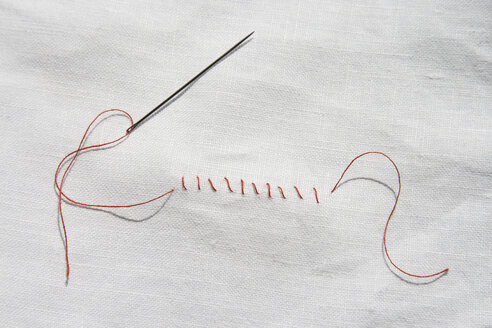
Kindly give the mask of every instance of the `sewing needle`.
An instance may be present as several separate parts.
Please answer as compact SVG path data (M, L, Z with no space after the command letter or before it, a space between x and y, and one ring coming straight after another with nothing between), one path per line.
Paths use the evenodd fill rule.
M138 121L131 126L127 129L127 133L129 133L135 129L139 125L147 118L168 102L196 80L202 75L216 64L222 59L238 47L254 33L253 31L232 47L204 69L190 80L171 95L148 113Z

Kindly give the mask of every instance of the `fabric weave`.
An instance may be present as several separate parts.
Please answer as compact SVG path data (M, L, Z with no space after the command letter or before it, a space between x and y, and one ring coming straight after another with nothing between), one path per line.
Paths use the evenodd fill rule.
M5 327L347 327L484 327L492 325L492 231L491 1L190 1L83 1L73 2L0 0L0 143L1 151L0 316ZM57 199L53 183L54 170L62 157L75 149L87 125L102 110L121 107L138 119L252 30L254 38L197 81L185 93L138 128L121 145L79 156L63 188L67 194L80 201L125 204L146 200L174 187L177 191L163 203L109 213L64 205L72 272L68 286L64 286L64 252L57 219ZM379 157L367 157L353 165L337 192L329 194L346 165L356 156L367 151L383 151L397 163L402 175L402 193L388 232L388 248L393 260L407 271L425 275L449 267L450 273L432 284L418 285L403 282L388 270L382 252L382 231L394 201L397 179L391 164ZM129 125L123 117L111 117L96 127L87 143L100 143L122 134ZM181 188L181 176L187 180L187 192ZM199 192L194 179L198 174L202 184ZM317 191L320 203L314 201L313 186ZM240 194L242 178L245 183L245 195ZM300 199L293 186L297 186L305 199ZM210 189L209 178L218 192Z

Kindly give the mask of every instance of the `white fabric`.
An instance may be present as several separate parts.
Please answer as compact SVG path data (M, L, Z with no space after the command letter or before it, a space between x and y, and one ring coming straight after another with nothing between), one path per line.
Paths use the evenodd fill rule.
M73 1L0 1L1 152L0 317L4 327L155 327L344 326L360 327L484 327L492 324L492 218L491 1ZM131 222L107 213L64 205L72 269L69 285L65 286L64 250L57 223L57 202L52 179L58 161L75 147L88 124L102 110L122 107L138 119L236 42L255 29L254 38L205 75L177 100L144 124L119 146L79 157L64 190L78 200L122 204L146 200L175 186L177 190L153 217L141 222ZM412 273L429 274L450 267L449 274L431 284L419 285L403 282L387 269L381 250L383 228L393 203L398 179L389 162L378 156L363 157L347 174L349 181L333 194L329 192L350 160L364 151L383 151L394 159L402 174L402 194L388 233L388 248L396 263ZM98 143L120 134L129 126L123 117L115 117L99 125L87 142ZM157 209L162 203L117 213L139 221ZM274 186L273 199L266 198L266 181ZM229 178L236 193L227 192L224 176ZM195 175L202 177L202 191L196 191ZM246 181L246 196L239 193L241 177ZM312 187L318 188L321 203L316 205ZM210 177L219 191L213 193L206 181ZM189 191L180 189L181 175L185 177ZM276 186L283 186L287 199L281 199ZM256 197L251 187L254 180L261 192ZM303 193L304 201L297 198L293 185Z

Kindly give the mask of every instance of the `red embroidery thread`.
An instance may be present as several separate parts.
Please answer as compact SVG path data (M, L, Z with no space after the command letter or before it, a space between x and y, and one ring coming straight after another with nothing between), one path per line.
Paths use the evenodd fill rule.
M77 201L69 197L63 190L63 186L71 167L72 167L76 158L83 152L99 149L106 146L114 144L125 139L132 131L127 132L122 136L114 140L98 144L82 147L85 141L91 128L98 119L100 117L104 114L112 112L113 113L122 114L128 118L133 126L133 120L130 114L125 111L118 109L109 109L111 110L106 110L97 115L88 126L76 150L69 153L61 160L56 170L54 180L56 189L58 192L58 209L62 226L64 239L66 268L66 273L67 283L70 273L70 265L68 249L68 240L66 226L63 214L62 205L62 199L70 203L86 207L101 208L129 208L143 205L157 200L172 193L175 189L172 189L165 193L149 200L133 204L123 205L114 205L92 204ZM71 156L71 160L63 172L60 182L58 182L58 177L62 166Z
M294 187L298 195L302 200L303 198L298 189L295 185Z
M217 190L214 186L211 180L212 179L208 179L208 181L210 184L210 185L214 192L218 191Z
M57 167L54 178L56 190L58 191L58 209L62 226L64 239L66 267L66 273L67 283L70 273L70 264L69 260L67 231L62 208L62 199L70 203L86 207L103 208L127 208L139 206L155 201L174 192L174 188L149 200L133 204L123 205L114 205L92 204L77 201L69 197L63 190L64 183L75 160L79 155L88 151L99 149L106 146L114 144L125 139L133 130L129 129L123 136L104 143L87 146L83 146L86 139L91 128L94 124L103 114L111 112L125 115L133 126L133 119L127 112L117 109L112 109L101 112L94 118L87 128L76 150L69 153L61 160ZM394 161L388 156L381 152L367 152L358 156L351 161L345 169L337 182L331 192L333 193L339 185L345 174L353 163L358 159L369 154L378 154L383 156L390 161L395 169L398 176L398 190L392 210L387 219L383 235L383 240L384 252L388 260L393 267L400 272L408 276L418 278L429 278L443 275L449 272L448 268L432 274L426 275L419 275L410 273L402 269L393 262L388 252L386 239L389 223L395 211L401 192L401 176L398 168ZM60 182L59 175L63 165L69 159L69 163L63 172ZM270 183L266 183L268 190L268 197L271 198L271 187ZM316 202L319 203L317 189L313 186ZM296 185L294 186L299 198L304 199ZM210 179L207 180L215 193L217 190ZM244 180L241 178L241 192L244 196ZM279 191L284 199L286 198L282 188L278 186ZM229 180L225 178L228 188L233 193ZM183 189L187 190L183 176L181 180ZM201 190L199 175L197 179L198 190ZM256 185L252 182L255 193L259 194Z
M231 191L229 192L234 192L231 187L230 184L230 183L227 177L224 177L224 178L227 183L228 189Z
M284 194L283 190L279 185L278 188L279 189L281 194L284 199L286 199L285 195Z
M313 188L315 195L316 201L319 205L319 201L317 192L316 188L313 187Z
M395 201L394 205L388 217L385 227L383 235L383 240L384 252L390 263L390 264L400 272L408 276L418 278L428 278L446 274L450 270L447 268L445 269L433 274L425 275L420 275L409 273L405 271L396 265L391 258L388 251L386 241L386 237L389 224L398 202L400 196L401 188L401 178L399 170L397 166L391 158L385 154L381 152L373 152L364 153L354 158L349 164L343 172L340 178L332 190L331 193L335 191L343 177L352 164L358 159L366 155L371 154L378 154L383 156L389 160L394 167L397 173L398 177L398 190Z

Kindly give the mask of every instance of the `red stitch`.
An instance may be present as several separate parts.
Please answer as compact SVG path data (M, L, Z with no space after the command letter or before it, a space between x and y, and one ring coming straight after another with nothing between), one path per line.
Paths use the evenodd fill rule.
M241 178L241 192L244 196L244 182Z
M295 189L300 198L303 199L303 198L298 189L295 185L294 187Z
M266 184L268 188L268 197L271 198L271 188L269 183L266 183Z
M331 192L333 193L336 189L342 179L344 175L352 164L359 158L368 154L379 154L387 158L393 165L396 170L398 177L398 192L395 201L394 205L388 218L385 227L383 237L383 243L385 254L392 266L402 273L408 276L419 278L428 278L432 277L446 274L449 270L448 268L445 269L433 274L425 275L418 275L409 273L403 270L396 265L392 260L388 252L386 242L386 236L390 220L394 212L400 196L401 188L401 178L399 170L397 166L390 157L385 154L381 152L367 152L358 156L352 160L343 172L340 178Z
M319 201L317 192L316 188L313 187L313 189L315 194L316 202L319 203Z
M208 181L210 184L210 185L214 192L218 191L217 190L214 186L211 180L209 178Z
M182 186L184 190L187 190L186 185L185 187L184 177L183 175L182 180Z
M260 194L259 193L255 184L256 183L252 183L252 185L256 194Z
M286 199L285 195L284 194L283 190L279 185L278 188L280 191L283 198Z
M234 192L231 187L229 181L225 176L224 178L227 183L228 189L231 191L229 192Z
M200 184L200 180L199 176L196 176L197 180L198 190L201 190Z

